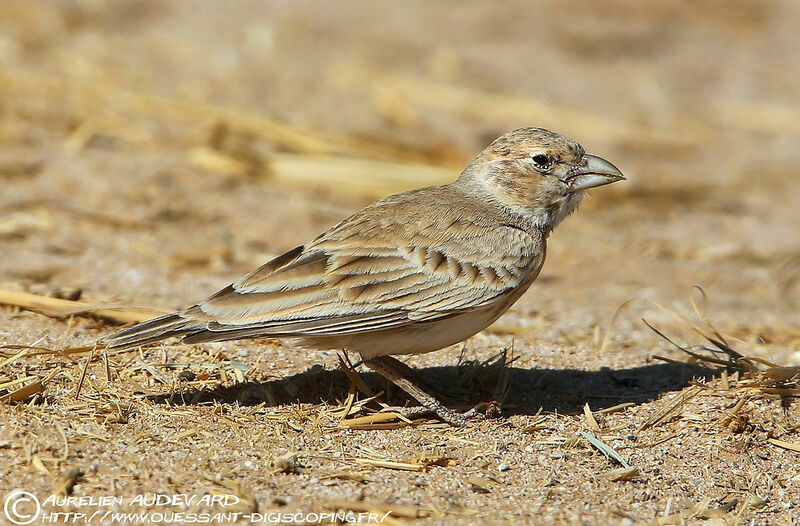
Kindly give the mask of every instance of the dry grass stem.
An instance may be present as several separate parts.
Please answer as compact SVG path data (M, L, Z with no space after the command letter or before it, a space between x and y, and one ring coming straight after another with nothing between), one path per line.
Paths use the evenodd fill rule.
M9 305L35 311L47 316L62 319L70 316L81 315L87 315L122 324L143 322L169 312L168 311L150 308L137 308L93 305L77 301L72 301L27 293L0 289L0 304Z

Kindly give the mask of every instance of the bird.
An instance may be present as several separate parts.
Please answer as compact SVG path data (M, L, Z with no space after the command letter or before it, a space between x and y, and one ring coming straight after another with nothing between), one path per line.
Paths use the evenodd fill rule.
M408 367L394 356L427 353L459 343L489 326L523 295L538 276L545 260L547 239L554 228L577 209L587 190L626 179L618 168L604 158L587 153L577 141L544 128L522 127L498 137L472 160L454 182L390 195L359 211L308 242L282 254L200 302L182 310L132 326L101 339L100 343L111 349L127 349L177 336L185 344L271 337L289 342L299 353L308 348L360 353L362 363L400 387L419 402L418 410L434 414L452 425L463 425L471 415L450 409L409 378Z

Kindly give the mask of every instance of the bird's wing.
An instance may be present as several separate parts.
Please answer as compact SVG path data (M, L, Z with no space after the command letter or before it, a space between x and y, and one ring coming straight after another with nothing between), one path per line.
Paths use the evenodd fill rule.
M541 244L535 242L527 232L509 225L479 225L462 218L442 221L422 221L400 222L390 217L347 220L307 245L296 248L271 261L203 302L182 312L181 316L195 323L205 321L205 328L223 339L251 336L287 335L308 336L339 335L378 330L446 317L456 312L485 306L516 289L543 257ZM210 339L208 333L196 341Z

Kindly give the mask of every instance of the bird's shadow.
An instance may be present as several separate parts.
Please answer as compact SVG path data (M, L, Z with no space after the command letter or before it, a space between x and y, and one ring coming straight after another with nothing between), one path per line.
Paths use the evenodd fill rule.
M654 400L664 393L684 389L695 378L710 378L719 374L716 370L696 365L673 362L653 364L619 370L603 369L592 371L573 369L530 369L506 366L499 361L489 365L473 363L415 369L413 378L416 382L450 406L470 407L478 402L495 400L499 397L497 387L503 374L508 375L508 389L503 405L503 415L517 414L530 415L542 410L570 414L580 413L587 402L594 411L627 402L639 404ZM246 382L227 387L199 390L191 388L148 397L154 403L185 405L216 403L236 403L249 406L265 403L272 405L298 403L321 403L337 405L347 398L350 381L341 369L327 370L318 364L306 371L280 379L263 382ZM374 372L360 372L366 384L376 391L385 390L382 401L395 405L418 405L404 393Z

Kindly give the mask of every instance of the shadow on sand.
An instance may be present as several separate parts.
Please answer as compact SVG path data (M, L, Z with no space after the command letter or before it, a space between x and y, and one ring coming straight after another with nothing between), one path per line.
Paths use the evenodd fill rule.
M627 402L639 404L654 400L664 393L683 389L688 386L691 379L716 376L714 370L696 365L673 363L659 363L627 369L587 371L574 369L526 369L509 366L510 377L508 394L503 405L503 416L518 414L531 415L541 410L569 414L581 413L583 405L588 402L593 411ZM260 383L248 382L231 386L199 391L191 389L169 395L157 395L149 397L152 402L179 405L203 404L211 402L256 405L263 402L280 404L303 403L324 403L336 405L347 397L349 383L347 376L339 369L327 370L318 365L301 373L280 379ZM415 370L415 381L448 405L470 407L479 401L492 401L502 366L496 363L492 365L467 363L456 366L429 367ZM382 400L392 404L401 405L409 399L403 392L375 373L361 369L359 374L373 390L386 390Z

